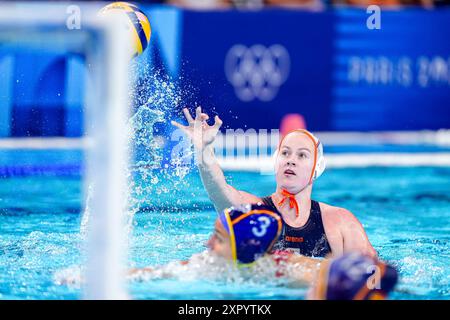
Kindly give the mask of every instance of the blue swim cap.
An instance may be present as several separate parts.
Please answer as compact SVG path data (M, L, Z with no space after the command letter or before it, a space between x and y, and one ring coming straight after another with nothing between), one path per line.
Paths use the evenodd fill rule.
M233 259L236 263L247 264L251 263L269 251L280 235L282 228L282 222L280 217L268 207L259 203L257 204L250 204L237 207L232 207L224 210L219 216L220 220L228 234L230 235L232 254Z
M349 253L333 260L328 263L324 262L319 277L317 285L317 296L319 299L334 300L376 300L385 299L388 294L393 290L398 280L398 274L395 268L374 258L369 257L358 253Z

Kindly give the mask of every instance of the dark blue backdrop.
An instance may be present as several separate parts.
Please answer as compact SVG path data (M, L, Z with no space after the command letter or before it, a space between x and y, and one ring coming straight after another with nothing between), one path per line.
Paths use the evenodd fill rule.
M211 112L219 114L230 128L278 128L282 116L287 113L301 113L306 119L310 130L411 130L450 128L450 9L432 11L415 9L396 11L381 11L381 30L370 30L365 26L368 15L364 10L350 9L319 13L287 10L266 10L258 12L221 11L213 12L183 11L175 8L143 6L151 21L153 32L150 47L137 61L163 70L189 92L184 102L188 104L198 103ZM0 136L79 136L83 133L82 108L86 71L81 57L52 52L45 53L15 52L0 48ZM175 116L180 116L181 105L174 107Z
M214 106L223 119L233 128L278 128L281 119L284 114L294 112L303 114L311 127L317 130L326 130L330 128L331 113L332 59L333 46L334 18L331 13L318 14L295 11L268 10L261 12L220 12L212 13L188 12L184 13L183 30L182 55L184 63L182 74L199 88L197 98L200 104L207 106ZM228 79L234 76L245 78L249 82L242 85L234 83ZM249 90L249 97L241 97L238 90ZM273 73L279 72L285 81L270 79L279 75ZM242 48L240 53L236 51L236 45ZM260 92L266 88L267 96ZM276 52L269 52L274 45ZM227 68L227 54L230 61ZM245 72L246 63L249 69ZM277 47L280 53L276 53Z

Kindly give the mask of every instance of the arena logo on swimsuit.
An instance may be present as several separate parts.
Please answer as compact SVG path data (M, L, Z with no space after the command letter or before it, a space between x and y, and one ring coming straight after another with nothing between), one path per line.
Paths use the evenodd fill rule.
M286 236L285 235L285 240L289 242L296 242L300 243L304 242L304 238L302 237Z
M267 102L273 100L276 96L281 86L288 78L290 71L290 57L289 53L285 47L279 44L275 44L268 47L258 44L248 47L241 44L236 44L230 48L225 57L225 74L229 82L233 85L236 95L241 101L248 102L252 101L256 99Z

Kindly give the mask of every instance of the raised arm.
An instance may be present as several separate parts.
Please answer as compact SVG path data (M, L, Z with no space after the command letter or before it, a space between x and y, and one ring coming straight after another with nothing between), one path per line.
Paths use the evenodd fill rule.
M172 124L185 132L185 133L191 140L194 145L196 153L196 163L198 167L203 184L207 192L217 211L221 211L227 207L234 206L245 203L250 203L260 201L258 197L242 191L237 190L228 184L215 156L214 151L213 143L222 124L221 119L216 115L214 125L210 126L206 122L210 117L206 114L201 112L201 108L197 106L195 119L193 119L188 110L184 107L183 112L188 123L188 126L184 126L172 120Z

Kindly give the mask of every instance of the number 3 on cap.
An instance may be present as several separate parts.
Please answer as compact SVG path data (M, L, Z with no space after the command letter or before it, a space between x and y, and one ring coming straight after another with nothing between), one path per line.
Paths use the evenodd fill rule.
M258 237L260 237L264 236L267 232L267 228L268 228L270 224L270 220L268 217L262 216L260 217L258 217L257 221L260 222L260 229L259 231L257 227L253 227L252 230L253 234Z

